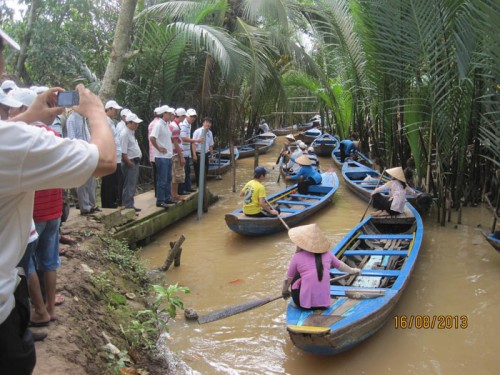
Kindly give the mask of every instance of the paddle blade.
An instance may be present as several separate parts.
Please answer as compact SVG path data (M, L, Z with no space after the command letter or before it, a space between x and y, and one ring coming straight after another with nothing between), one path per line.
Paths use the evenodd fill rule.
M198 323L201 324L212 322L218 320L244 312L259 307L268 303L275 300L282 298L281 294L280 296L269 298L260 299L256 301L246 302L231 306L209 313L205 315L199 316Z

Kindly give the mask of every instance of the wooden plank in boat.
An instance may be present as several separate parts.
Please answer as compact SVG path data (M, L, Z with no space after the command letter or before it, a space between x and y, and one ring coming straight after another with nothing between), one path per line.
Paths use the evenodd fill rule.
M296 198L313 199L320 199L323 197L319 196L308 195L296 194L290 194L290 197Z
M314 205L314 203L302 201L283 200L282 200L278 200L278 201L273 202L277 204L294 205L298 205L309 206Z
M407 256L409 251L405 250L401 250L391 249L393 248L386 250L348 250L343 253L343 255L350 256L366 256L364 255L374 256L378 255L383 256Z
M331 328L325 327L306 326L288 325L287 330L293 333L303 334L320 335L325 335L329 333Z
M360 239L378 240L385 239L413 239L413 235L411 234L363 234L357 237Z
M398 277L401 271L397 270L369 270L363 269L361 275L357 275L360 276L381 277ZM343 273L339 271L335 270L330 270L330 274L335 276L342 275Z

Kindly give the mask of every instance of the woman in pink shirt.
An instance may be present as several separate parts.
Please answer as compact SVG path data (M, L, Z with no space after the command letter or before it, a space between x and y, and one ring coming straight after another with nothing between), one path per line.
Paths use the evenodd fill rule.
M391 215L398 215L404 212L404 208L406 201L406 197L407 193L417 195L417 194L412 188L407 185L403 170L400 166L386 170L386 173L393 177L394 179L375 189L371 194L373 202L373 207L378 210L371 216L378 216L390 214ZM390 191L387 197L381 194L381 193L386 190Z
M359 268L351 268L337 258L329 251L331 246L326 238L316 224L310 224L293 228L289 230L288 234L290 239L297 247L297 251L292 258L288 269L287 276L283 283L282 296L286 299L292 296L294 303L298 306L304 309L324 309L329 307L331 302L330 295L330 267L334 267L343 272L351 274L360 274ZM289 289L291 285L291 293Z

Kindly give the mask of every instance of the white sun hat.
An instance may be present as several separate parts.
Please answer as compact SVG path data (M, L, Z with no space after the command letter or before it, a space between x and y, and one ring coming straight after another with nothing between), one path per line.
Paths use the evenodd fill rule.
M186 114L186 110L184 108L180 107L175 110L175 115L178 116L185 116Z
M123 109L117 102L113 100L108 100L105 105L105 109L108 109L113 108L118 110Z
M142 122L143 122L143 120L139 118L136 114L132 113L128 113L130 114L126 115L125 121L128 122L133 122L138 124Z
M125 108L123 109L122 109L120 113L120 117L125 116L126 116L131 113L132 113L129 109Z
M18 88L11 91L5 98L2 103L7 106L14 108L18 108L22 106L29 107L33 102L36 98L37 94L33 91L27 88Z
M190 108L186 111L186 115L191 117L193 116L197 116L197 113L195 109L191 108Z

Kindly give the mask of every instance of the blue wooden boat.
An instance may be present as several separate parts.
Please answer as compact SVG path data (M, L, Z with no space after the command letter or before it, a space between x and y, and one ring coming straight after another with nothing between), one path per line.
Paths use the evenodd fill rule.
M360 343L378 331L393 316L392 312L409 281L422 244L423 228L421 217L408 202L405 207L405 213L396 217L367 217L346 235L332 251L340 259L351 266L361 269L361 275L352 275L336 281L342 273L335 269L330 269L331 281L331 306L325 310L307 310L299 308L291 301L288 306L286 314L287 330L294 345L304 351L321 355L333 355L344 351ZM414 327L422 326L423 322L414 321Z
M321 209L331 202L334 194L339 186L339 180L336 173L332 172L322 173L322 184L310 186L307 194L298 194L297 189L297 184L292 185L286 189L268 197L268 201L276 207L280 208L281 212L281 218L291 227L296 225ZM286 229L278 217L258 217L260 218L249 217L243 214L242 209L238 209L224 216L227 224L230 229L239 234L251 236L258 236L272 234Z
M312 128L304 131L295 136L296 140L300 140L307 144L311 144L314 140L322 134L322 133L321 129L316 128Z
M338 139L327 133L325 133L315 138L311 145L314 149L315 153L319 156L329 156L339 143Z
M390 176L386 174L383 175L379 183L378 183L381 173L366 166L358 162L349 160L342 164L342 176L348 188L365 201L369 201L371 197L371 194L376 187L382 185L391 180ZM429 208L430 202L418 202L417 196L408 194L406 199L423 215ZM383 194L387 194L387 192L383 192Z
M229 171L231 166L230 160L226 159L216 158L213 162L211 161L210 160L209 165L207 173L207 177L214 177L219 176Z
M339 141L335 149L331 152L331 156L335 164L340 168L342 168L343 162L341 162L340 147L340 143ZM371 160L368 157L358 150L356 150L356 154L357 160L358 161L369 166L373 164Z
M493 234L495 233L488 233L484 231L482 231L483 234L488 243L490 243L496 251L500 252L500 238L498 238Z

